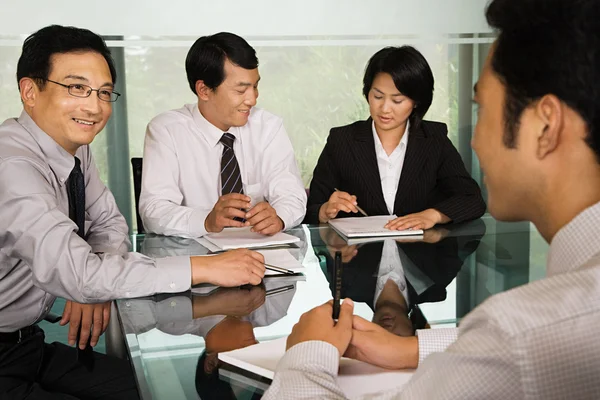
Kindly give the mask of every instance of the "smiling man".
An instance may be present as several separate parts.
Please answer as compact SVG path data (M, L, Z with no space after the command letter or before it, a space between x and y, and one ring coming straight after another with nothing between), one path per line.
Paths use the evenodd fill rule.
M199 102L158 115L149 123L145 139L140 214L146 229L159 234L192 237L199 237L211 232L219 232L228 227L250 226L253 231L268 235L294 227L302 221L306 208L306 195L296 163L292 147L281 118L256 107L259 80L258 61L255 51L242 37L224 32L199 38L190 49L186 61L187 83Z
M263 256L248 250L239 250L212 257L169 257L156 260L137 253L129 253L128 227L110 192L101 181L88 145L105 126L111 114L112 104L120 95L114 91L116 76L111 55L102 38L88 30L53 25L39 30L25 40L17 68L17 80L24 111L19 117L6 120L0 127L0 397L13 399L90 398L130 399L138 396L128 361L112 359L92 351L87 342L93 347L106 327L110 316L110 299L145 296L160 292L181 292L189 289L192 283L208 282L223 286L235 286L260 283L264 273ZM47 315L57 296L68 299L61 324L69 324L69 342L74 345L79 331L78 350L59 343L45 344L44 333L36 324Z

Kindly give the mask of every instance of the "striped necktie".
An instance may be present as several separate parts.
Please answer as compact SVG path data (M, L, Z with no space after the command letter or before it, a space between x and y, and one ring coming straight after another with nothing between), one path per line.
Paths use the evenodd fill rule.
M233 193L239 193L243 194L243 188L240 170L238 162L234 152L233 145L236 137L229 133L224 133L220 140L220 141L224 146L221 161L221 181L222 195Z

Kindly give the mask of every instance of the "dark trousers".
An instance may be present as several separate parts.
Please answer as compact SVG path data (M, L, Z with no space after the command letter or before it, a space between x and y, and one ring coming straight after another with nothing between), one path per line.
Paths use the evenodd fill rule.
M46 400L63 399L139 399L132 370L128 361L94 352L94 367L91 372L78 362L76 349L57 342L50 344L45 343L43 329L37 328L36 333L17 344L9 343L0 343L0 400L12 400L23 399L32 400L42 399Z

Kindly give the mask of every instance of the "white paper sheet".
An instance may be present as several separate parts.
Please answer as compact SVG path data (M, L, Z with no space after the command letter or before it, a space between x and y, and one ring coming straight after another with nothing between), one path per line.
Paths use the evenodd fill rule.
M384 228L388 221L389 221L397 217L392 215L390 216L351 217L349 218L340 218L329 220L329 225L339 233L347 238L366 237L400 236L413 235L423 235L423 230L405 230L399 231L395 230L391 230Z
M388 390L404 386L412 376L415 370L392 371L384 369L359 361L346 358L341 358L338 379L338 383L348 398ZM241 349L218 354L219 359L227 363L273 380L278 361L284 356L287 337L261 343Z
M281 245L287 245L301 241L298 237L281 232L271 236L264 235L250 231L251 227L245 227L241 228L225 228L222 232L209 234L201 238L196 239L200 244L204 245L212 251L215 247L206 246L204 242L208 241L219 250L226 250L240 248L258 248Z

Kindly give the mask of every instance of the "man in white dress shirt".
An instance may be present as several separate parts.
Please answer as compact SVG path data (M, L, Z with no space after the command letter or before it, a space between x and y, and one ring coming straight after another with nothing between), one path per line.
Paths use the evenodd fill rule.
M500 33L487 59L475 89L478 117L472 144L480 160L489 194L488 208L496 219L510 221L531 220L550 245L546 278L491 297L462 320L456 341L443 351L430 354L419 366L413 378L405 387L368 396L372 399L495 398L600 399L600 345L596 337L600 326L600 114L597 107L600 102L600 29L600 2L593 0L493 0L486 11L487 21ZM334 399L346 398L336 382L340 355L346 355L381 365L388 359L397 359L395 367L414 365L419 357L415 344L409 344L405 353L392 342L392 335L381 328L364 323L352 315L353 303L347 299L342 306L339 321L334 324L331 303L318 307L303 316L287 340L288 351L279 364L271 387L263 399L321 398Z
M228 227L250 226L252 231L270 235L298 225L303 219L306 209L306 195L291 145L281 118L256 107L259 80L258 63L255 51L244 39L234 34L224 32L199 38L190 49L186 59L186 71L190 88L198 98L198 102L159 115L150 122L146 132L140 204L140 214L146 230L160 234L190 237L199 237L211 232L219 232Z

